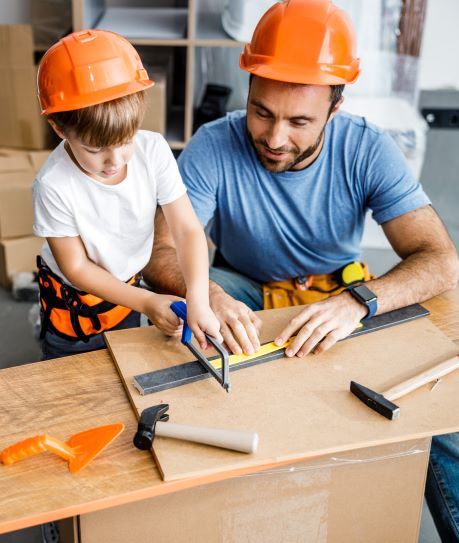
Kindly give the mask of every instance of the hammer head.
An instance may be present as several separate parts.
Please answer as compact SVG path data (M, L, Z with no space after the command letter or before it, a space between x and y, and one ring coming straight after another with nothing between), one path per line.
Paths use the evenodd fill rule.
M169 418L167 412L169 408L169 404L160 404L148 408L142 411L138 424L138 428L133 440L135 447L141 450L151 450L155 432L155 426L157 421L166 422Z
M386 399L383 395L376 392L353 381L350 382L350 391L369 407L390 420L398 419L400 415L400 408L392 402Z

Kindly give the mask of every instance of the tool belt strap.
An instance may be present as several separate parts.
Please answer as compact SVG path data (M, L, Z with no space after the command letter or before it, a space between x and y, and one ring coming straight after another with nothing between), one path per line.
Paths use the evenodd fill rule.
M51 330L55 334L68 340L88 342L90 337L113 328L123 320L133 311L129 308L108 302L94 295L78 290L63 282L61 278L52 272L46 265L39 255L37 261L40 298L43 314L40 338L43 339L47 330ZM138 287L140 280L140 274L137 274L125 283Z
M316 302L338 294L351 285L362 283L376 277L371 275L366 264L359 262L352 262L329 274L302 276L283 281L268 282L263 285L264 301L264 309L269 309L308 304Z

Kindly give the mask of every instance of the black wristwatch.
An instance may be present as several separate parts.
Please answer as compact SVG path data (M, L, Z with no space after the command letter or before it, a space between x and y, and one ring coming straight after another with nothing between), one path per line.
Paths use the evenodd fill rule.
M361 320L366 320L374 316L377 310L377 297L368 287L363 284L352 286L346 289L355 299L368 308L368 314Z

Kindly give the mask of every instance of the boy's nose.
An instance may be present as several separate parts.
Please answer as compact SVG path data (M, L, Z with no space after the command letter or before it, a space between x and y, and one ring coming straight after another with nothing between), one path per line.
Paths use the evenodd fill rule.
M122 158L122 154L121 152L116 150L112 150L105 159L105 164L112 167L117 166L121 166L123 162Z

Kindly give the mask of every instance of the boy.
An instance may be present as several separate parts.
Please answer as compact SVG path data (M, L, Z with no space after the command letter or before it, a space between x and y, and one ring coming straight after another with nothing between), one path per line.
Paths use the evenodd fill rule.
M144 90L152 85L137 53L129 42L115 33L99 30L88 30L71 33L49 49L40 63L38 74L38 94L42 110L57 135L63 140L50 156L33 184L34 234L47 238L39 258L39 277L42 312L42 351L45 359L104 347L103 331L138 326L142 312L166 334L176 335L181 323L170 309L170 304L178 299L137 288L139 273L149 260L153 243L155 210L158 203L162 208L177 245L179 263L186 278L188 322L202 348L206 347L205 332L221 342L220 325L209 306L207 246L203 230L191 206L171 151L160 134L138 130L144 114Z

